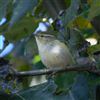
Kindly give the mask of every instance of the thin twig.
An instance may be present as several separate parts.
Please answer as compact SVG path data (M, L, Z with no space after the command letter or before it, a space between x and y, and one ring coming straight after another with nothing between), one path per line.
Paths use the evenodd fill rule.
M82 66L78 65L77 66L75 65L73 66L69 66L65 68L61 68L49 69L43 69L28 71L24 71L12 73L11 74L19 77L26 76L35 76L44 75L48 75L54 73L68 72L72 71L83 72L85 71L91 73L95 74L100 76L100 70L94 69L96 67L94 66L87 65L89 66L83 65L85 66L81 65Z

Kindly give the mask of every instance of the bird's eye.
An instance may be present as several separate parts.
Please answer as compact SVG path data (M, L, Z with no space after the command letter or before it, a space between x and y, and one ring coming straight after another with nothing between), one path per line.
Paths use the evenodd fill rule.
M40 37L45 37L42 35L40 35Z

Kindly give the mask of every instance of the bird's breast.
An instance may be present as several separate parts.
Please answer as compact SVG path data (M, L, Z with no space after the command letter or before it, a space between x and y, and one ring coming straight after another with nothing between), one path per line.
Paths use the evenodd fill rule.
M44 46L40 52L39 51L41 59L44 65L49 68L60 67L66 67L70 62L70 60L73 60L69 57L71 56L67 53L69 53L66 47L62 48L64 47L58 45L54 46L50 46L50 44L47 48L47 46Z

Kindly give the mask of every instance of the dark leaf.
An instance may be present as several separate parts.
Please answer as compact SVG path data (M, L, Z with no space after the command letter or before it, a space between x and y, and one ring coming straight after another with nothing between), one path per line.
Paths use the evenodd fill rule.
M71 4L69 8L66 10L64 14L61 18L62 21L64 26L68 25L70 23L75 19L77 14L77 10L79 9L79 4L80 4L79 0L71 0Z
M88 19L91 20L95 17L100 15L100 0L93 0L92 4L91 5L90 11L89 12Z
M16 0L16 5L13 11L13 14L10 22L10 26L11 26L22 17L29 11L33 9L31 8L33 8L37 5L38 1L39 0Z
M76 78L76 79L73 85L71 90L69 91L70 97L74 99L72 100L89 100L89 90L87 81L86 77L82 75L78 75ZM69 99L71 100L73 99Z
M17 95L11 95L3 93L1 93L0 96L0 100L23 100L23 98Z
M48 85L48 83L41 84L43 85L34 86L31 88L21 92L18 94L20 95L26 100L34 100L32 99L37 100L42 100L40 99L47 100L53 100L53 93L55 92L56 86L53 81L50 81Z
M8 6L9 0L0 0L0 22L2 18L6 16L7 4Z
M23 19L17 22L12 26L14 27L9 28L6 33L5 35L6 39L10 41L15 42L30 35L31 34L32 34L37 26L38 22L38 20L35 21L34 17L24 17Z
M77 74L73 72L71 73L62 73L55 76L55 80L54 78L56 85L57 83L58 88L58 92L61 91L66 91L70 88L74 81L74 79L76 75Z

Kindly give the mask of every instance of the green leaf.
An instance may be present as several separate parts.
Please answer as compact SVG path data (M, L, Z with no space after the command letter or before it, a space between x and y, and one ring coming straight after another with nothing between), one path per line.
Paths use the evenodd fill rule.
M0 0L0 22L2 18L6 16L7 4L8 6L9 0Z
M34 58L33 63L35 64L39 62L41 60L39 55L36 55Z
M99 56L100 50L100 44L96 44L98 45L94 45L92 46L87 48L87 51L89 55L95 59L96 66L99 70L100 68L100 56L99 58L100 54Z
M6 31L8 27L8 23L6 23L0 26L0 35L1 33Z
M100 51L100 44L96 45L94 45L87 48L87 52L90 54L93 54Z
M76 78L76 73L72 72L68 73L64 73L58 74L56 75L54 81L55 79L55 83L56 83L58 87L58 91L56 92L65 91L66 91L70 88L74 81L75 76Z
M77 14L77 10L79 9L79 4L80 4L79 0L71 0L71 4L69 8L66 10L64 14L61 18L62 21L64 26L68 25L70 23L75 19Z
M78 29L84 29L88 28L88 29L92 28L92 26L90 22L91 21L89 21L83 17L82 16L78 16L74 21L73 23L75 27L76 25Z
M100 14L100 0L93 0L92 4L91 5L90 11L89 12L88 19L91 20L96 16L99 16Z
M34 11L34 15L38 17L42 17L43 14L44 16L45 10L43 6L43 0L40 0L37 6ZM42 9L41 10L41 8L42 8Z
M36 20L32 17L24 17L23 19L17 22L12 26L14 27L8 28L8 29L5 34L5 36L7 39L8 40L12 42L15 42L30 35L31 34L32 34L37 26L38 22L38 20Z
M38 1L39 0L16 0L16 5L13 11L13 13L12 17L10 21L10 26L11 26L16 22L22 17L29 11L31 10L37 5Z
M85 41L85 40L80 30L76 29L70 29L70 41L69 39L70 46L72 51L75 52L76 51L77 53L79 49L81 49Z

